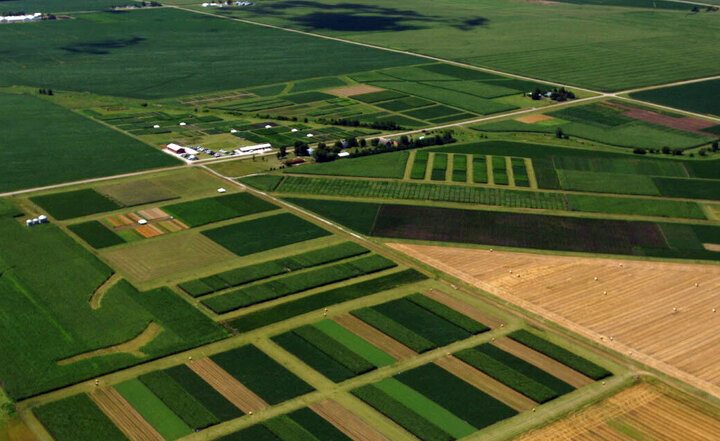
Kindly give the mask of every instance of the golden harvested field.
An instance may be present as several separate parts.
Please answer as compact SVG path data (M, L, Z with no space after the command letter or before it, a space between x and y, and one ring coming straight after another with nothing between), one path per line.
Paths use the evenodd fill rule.
M521 436L516 441L626 441L641 440L664 441L707 441L717 439L720 432L720 415L711 415L661 391L649 384L640 384L625 390L594 406L544 427Z
M462 248L401 244L389 244L394 248L495 295L533 312L664 372L720 397L720 270L720 266L543 255Z

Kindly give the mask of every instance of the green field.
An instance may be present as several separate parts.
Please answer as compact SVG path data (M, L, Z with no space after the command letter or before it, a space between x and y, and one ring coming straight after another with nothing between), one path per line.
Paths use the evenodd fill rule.
M338 0L319 0L309 4L288 5L281 0L265 2L264 7L239 9L229 14L259 21L353 39L382 46L415 51L444 58L548 80L603 90L618 90L719 74L714 61L720 48L702 43L713 40L720 26L713 13L690 14L686 11L660 9L670 3L660 1L657 9L616 8L587 5L522 3L492 0L479 3L472 0L462 0L452 3L424 0L414 1L411 14L392 0L378 0L371 9Z
M105 441L127 441L126 437L113 423L94 403L87 395L81 394L50 403L34 409L34 414L53 437L58 441L96 441L98 433L102 433Z
M288 169L284 173L291 173L321 175L333 175L359 177L380 178L394 178L399 179L403 177L408 156L408 152L403 151L354 158L337 160L329 163L322 163L305 165Z
M123 6L129 4L126 0L10 0L8 1L0 2L0 15L10 12L16 12L23 11L27 13L41 12L46 13L52 13L82 11L97 11L107 9L116 6Z
M52 103L29 95L13 95L0 93L0 126L14 128L7 132L0 142L0 192L43 186L65 182L125 173L165 166L180 165L179 161L145 144ZM1 26L0 35L9 27Z
M4 55L7 62L0 69L1 85L19 84L142 98L160 98L255 86L322 76L349 73L387 66L417 63L417 58L290 33L278 30L219 19L183 11L163 8L128 12L120 14L104 13L77 15L75 19L41 23L20 27L3 26L0 30L0 37L12 51ZM133 75L142 79L142 85L126 79L128 65L135 66ZM235 75L241 66L253 75ZM338 57L346 61L342 63L334 62ZM204 69L208 64L214 65L212 70Z
M280 214L249 221L241 222L227 226L205 231L202 234L237 255L242 256L324 236L331 235L329 232L297 216L287 213Z
M0 325L4 337L1 341L0 379L6 391L16 399L29 396L149 359L216 340L225 336L225 331L167 289L140 292L124 280L109 288L99 309L92 309L89 300L94 291L112 274L112 270L53 225L43 225L28 229L12 218L2 217L0 221L0 229L4 238L0 253L2 291L8 294L1 297L3 316ZM164 330L145 349L145 356L138 357L123 352L94 356L58 364L59 360L126 342L144 331L152 321Z
M189 226L194 227L242 216L254 214L277 209L278 207L264 200L258 198L248 193L236 193L228 195L185 202L164 206L163 210L169 214L173 215Z
M704 114L720 115L720 79L706 81L676 86L647 90L633 93L629 96L633 98L658 104Z

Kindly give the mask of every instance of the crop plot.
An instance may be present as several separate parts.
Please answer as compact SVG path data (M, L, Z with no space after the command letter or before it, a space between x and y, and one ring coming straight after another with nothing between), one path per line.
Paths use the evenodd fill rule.
M538 116L532 120L493 122L472 127L476 130L494 132L526 132L555 133L558 129L568 135L588 139L606 144L622 147L653 149L669 148L686 149L710 143L716 135L709 131L715 123L674 114L658 113L631 105L610 101L588 104L566 108Z
M338 382L369 372L377 368L392 364L397 360L372 344L354 334L338 324L330 320L326 320L315 324L304 326L274 337L272 340L313 368L333 381Z
M473 335L488 331L488 327L450 308L427 297L418 294L409 297L370 307L352 311L352 315L381 331L414 351L420 353L461 340L465 339Z
M658 104L704 114L720 115L720 108L717 103L717 99L708 99L709 96L717 97L720 92L720 79L692 83L664 88L651 89L633 93L630 96L639 100L648 101Z
M430 176L432 181L446 181L446 172L448 164L448 154L436 153L433 155L432 164L431 174Z
M178 286L194 298L210 294L228 288L236 287L268 278L306 269L369 253L369 250L353 242L344 242L339 244L286 257L261 263L245 266L210 276L181 283Z
M92 189L86 189L60 193L56 193L45 195L32 197L31 201L47 211L50 215L59 220L64 220L103 212L116 210L122 208L122 205Z
M171 200L180 197L173 190L162 185L160 181L156 179L142 179L100 186L95 190L117 201L123 205L128 207Z
M289 213L283 213L249 221L241 222L227 226L204 231L203 235L238 256L242 256L325 236L332 234L331 233L301 218Z
M297 169L292 168L284 172L289 173L298 173L316 175L329 175L359 177L378 178L394 178L399 179L403 178L406 164L409 155L407 151L400 151L376 155L340 160L327 163L310 164Z
M378 255L372 255L348 261L342 262L296 274L293 274L230 291L219 295L210 296L202 300L203 304L219 315L242 308L328 285L392 268L396 266L395 262Z
M712 439L720 429L720 425L717 414L701 408L683 397L678 397L660 387L649 384L640 384L629 388L593 406L519 437L517 441L536 441L550 439L565 441L580 439L595 441L610 439L626 439L629 433L642 439L651 439L665 441L694 437L698 439Z
M631 352L633 357L717 394L720 377L713 350L717 337L713 330L717 317L711 310L716 306L713 293L720 275L714 266L684 264L538 255L452 248L395 244L395 248L505 299L561 323L594 340L626 353ZM529 342L541 352L553 354ZM585 371L588 376L597 376L591 371Z
M166 206L162 207L164 211L179 219L189 226L194 227L229 219L268 211L279 208L274 205L248 193L243 192L228 195L191 201Z

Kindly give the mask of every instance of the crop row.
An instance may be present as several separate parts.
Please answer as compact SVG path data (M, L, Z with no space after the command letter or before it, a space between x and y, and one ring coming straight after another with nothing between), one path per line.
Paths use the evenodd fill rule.
M361 197L391 199L399 199L478 204L519 208L530 208L556 210L566 210L566 203L562 194L524 191L506 189L460 185L442 185L427 183L419 183L388 181L374 181L288 176L281 182L276 191L282 193ZM481 167L474 162L474 173L476 178Z
M434 181L445 181L446 175L446 171L448 163L448 154L436 153L433 160L431 174L431 179Z
M412 166L411 173L411 179L424 179L425 177L428 162L429 154L427 151L423 150L424 151L418 151L415 156L414 162Z
M300 315L326 307L363 297L404 285L425 280L426 276L414 270L409 269L373 279L325 291L245 315L237 319L232 320L226 323L239 332L246 332Z
M244 307L282 297L311 289L384 270L396 266L394 262L379 255L372 255L354 260L349 262L345 262L292 275L285 276L281 278L243 288L203 300L202 303L218 314L224 313Z
M262 263L242 267L216 274L211 276L185 282L177 285L195 298L228 288L235 287L278 275L333 262L367 253L370 251L354 242L346 242L315 250Z

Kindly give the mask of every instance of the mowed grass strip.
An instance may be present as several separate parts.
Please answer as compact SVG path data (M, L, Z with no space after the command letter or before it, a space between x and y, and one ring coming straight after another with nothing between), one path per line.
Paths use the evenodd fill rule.
M92 189L78 190L32 197L30 199L32 202L45 210L53 217L58 220L65 220L78 217L120 209L122 205Z
M401 286L425 280L426 276L414 270L409 269L395 273L325 291L293 301L257 311L227 322L229 326L240 332L246 332L319 309L359 298Z
M97 441L98 434L102 433L104 441L127 441L128 439L98 407L86 394L80 394L42 405L33 409L34 414L56 441Z
M312 392L313 388L269 356L253 345L248 345L215 355L210 359L268 403L272 405Z
M280 209L277 206L248 193L243 192L216 197L184 202L163 207L164 211L176 217L188 225L194 227L237 217L259 213L276 209Z
M134 379L116 385L115 388L166 440L171 441L181 438L192 433L191 428L181 419L174 413L138 379Z
M203 300L202 303L219 315L233 310L282 297L334 283L384 270L396 266L395 262L378 255L372 255L348 262L344 262L321 268L297 274L290 275L267 282L243 288Z
M123 243L126 241L98 221L89 221L69 226L68 229L77 235L91 246L97 249L104 248Z
M434 364L427 364L395 376L394 378L451 412L477 429L481 429L517 414L515 410L438 366Z
M205 231L202 234L239 256L242 256L329 235L331 233L301 218L289 213L284 213L244 222Z

